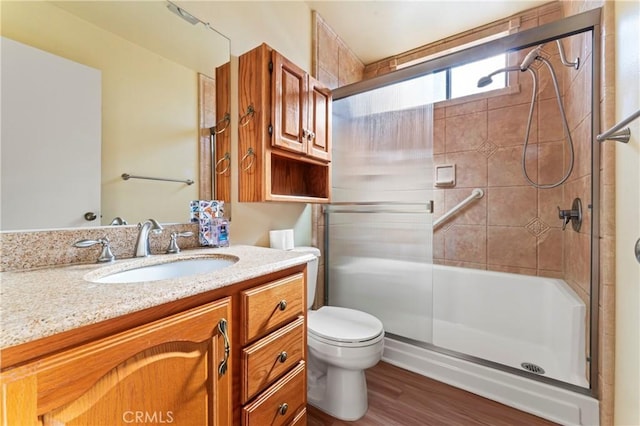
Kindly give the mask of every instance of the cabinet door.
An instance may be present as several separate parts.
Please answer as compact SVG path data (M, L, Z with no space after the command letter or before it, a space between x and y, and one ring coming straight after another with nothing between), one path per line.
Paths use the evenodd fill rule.
M308 102L309 107L308 116L308 128L309 132L307 134L308 140L307 155L327 162L331 161L330 148L331 150L331 115L332 95L330 90L310 75L308 79L309 83Z
M228 340L219 330L220 320L228 321L231 316L230 300L226 298L131 330L48 357L22 368L36 379L37 386L36 395L22 397L37 400L37 419L44 425L126 425L134 423L152 424L167 423L191 425L231 425L231 373L228 369L223 374L218 368L228 355L225 350ZM3 389L14 378L3 374ZM13 400L8 388L5 400ZM24 377L18 381L27 384Z
M278 53L273 51L273 75L274 83L272 87L273 93L273 134L272 145L287 150L303 154L307 154L307 119L308 115L307 104L308 81L306 72Z

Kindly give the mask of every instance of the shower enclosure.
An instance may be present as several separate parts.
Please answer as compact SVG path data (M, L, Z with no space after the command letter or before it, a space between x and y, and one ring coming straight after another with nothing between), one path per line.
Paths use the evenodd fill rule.
M598 94L599 11L586 13L515 34L334 91L333 203L325 208L326 304L355 308L376 315L383 322L387 336L384 359L558 421L597 416L597 403L587 396L596 394L597 367L599 147L593 142L598 124ZM535 397L514 391L513 378L553 395L549 410L536 407ZM460 382L459 367L440 369L454 359L465 363L482 389ZM478 380L476 368L503 377L504 390L495 390L495 377ZM578 409L570 414L562 413L565 395ZM432 359L433 363L430 368L419 365L420 359Z

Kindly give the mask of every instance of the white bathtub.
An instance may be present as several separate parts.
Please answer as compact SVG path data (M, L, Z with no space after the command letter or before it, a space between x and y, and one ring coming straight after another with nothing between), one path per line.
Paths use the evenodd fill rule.
M563 280L471 269L374 258L351 257L329 262L329 304L363 310L380 318L387 333L435 345L439 347L521 369L524 361L544 368L545 376L587 388L585 342L586 306ZM398 341L392 338L386 343L384 359L389 362L564 424L597 424L597 400L581 394L561 389L548 384L504 372ZM468 369L468 382L462 379Z

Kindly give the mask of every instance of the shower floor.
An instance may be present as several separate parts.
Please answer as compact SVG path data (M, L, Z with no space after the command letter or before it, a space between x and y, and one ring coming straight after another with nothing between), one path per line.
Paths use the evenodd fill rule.
M571 371L571 366L562 366L553 352L548 348L528 342L510 339L462 325L440 320L434 318L433 335L433 344L440 347L524 370L520 364L524 362L532 363L543 368L545 372L544 376L583 387L589 387L583 372Z

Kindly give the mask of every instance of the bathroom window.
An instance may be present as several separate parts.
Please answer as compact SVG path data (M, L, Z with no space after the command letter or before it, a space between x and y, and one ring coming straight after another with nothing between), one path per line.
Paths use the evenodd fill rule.
M361 105L351 105L351 112L352 116L360 116L381 113L396 110L416 108L423 105L435 103L500 89L508 87L507 73L503 72L493 76L491 84L480 88L477 87L478 79L506 66L507 62L507 53L446 69L380 88L370 91L370 96L381 101L373 102L365 108Z
M403 97L405 104L411 107L428 103L435 103L459 98L485 92L501 89L508 88L507 72L503 72L493 76L491 84L478 88L478 79L507 66L507 53L489 58L446 69L414 79L404 84L405 93Z
M504 53L492 57L447 69L449 75L448 82L448 95L447 99L452 99L507 87L507 72L495 76L492 83L483 87L477 87L478 79L489 74L494 71L506 67L507 63L507 55Z

